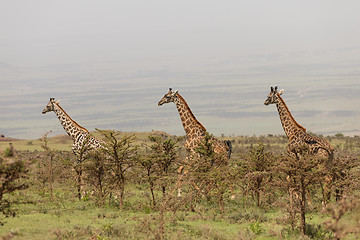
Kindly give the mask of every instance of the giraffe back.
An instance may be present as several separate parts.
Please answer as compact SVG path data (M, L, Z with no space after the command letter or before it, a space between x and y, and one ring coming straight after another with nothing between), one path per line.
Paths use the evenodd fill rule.
M84 134L79 134L73 144L72 149L75 155L85 154L85 155L91 151L99 149L104 148L104 145L103 145L105 142L101 140L96 138L89 133L82 133Z
M328 160L332 160L334 148L331 145L327 140L316 136L313 136L305 132L301 132L291 140L289 138L289 148L287 149L294 149L299 147L304 146L308 147L310 153L315 156L324 157L330 159Z

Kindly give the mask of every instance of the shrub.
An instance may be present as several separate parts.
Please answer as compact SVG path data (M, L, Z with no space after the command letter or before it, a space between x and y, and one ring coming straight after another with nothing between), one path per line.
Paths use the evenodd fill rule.
M260 222L257 221L251 224L250 225L250 229L253 233L257 235L262 233L263 231L263 229L260 223Z
M15 154L15 150L12 144L13 143L9 143L10 146L9 147L5 149L4 154L5 157L13 157Z
M17 161L9 163L5 163L4 161L1 161L0 170L0 210L5 217L11 216L15 216L15 212L11 208L11 202L4 198L5 194L10 194L18 190L26 189L29 186L23 181L28 171L23 161Z

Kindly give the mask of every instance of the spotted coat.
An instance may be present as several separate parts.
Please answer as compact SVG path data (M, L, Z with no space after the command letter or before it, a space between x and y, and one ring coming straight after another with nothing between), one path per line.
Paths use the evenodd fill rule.
M196 118L192 112L190 108L183 97L177 91L173 92L171 88L170 88L168 93L159 101L158 105L160 106L166 103L174 102L179 113L182 124L186 134L186 141L184 146L190 154L194 154L195 150L204 139L207 133L205 128ZM212 136L210 140L213 146L215 154L225 154L230 158L231 150L231 145L230 141L221 141Z
M304 146L308 147L310 153L315 156L324 157L332 161L333 157L333 153L334 149L328 141L324 139L319 137L313 136L307 133L305 128L298 124L293 117L284 101L280 95L284 92L281 89L280 92L277 92L277 87L271 87L270 93L264 103L266 105L272 104L276 104L277 108L283 128L288 138L289 142L287 149L288 155L294 155L296 150L300 147Z
M55 112L61 124L68 135L72 138L73 142L72 149L75 155L80 155L81 149L85 147L87 149L83 149L83 153L88 152L91 150L98 149L103 147L103 141L96 138L91 135L87 129L81 126L72 119L59 104L59 102L55 102L55 98L50 98L50 100L42 112L44 114L51 111Z

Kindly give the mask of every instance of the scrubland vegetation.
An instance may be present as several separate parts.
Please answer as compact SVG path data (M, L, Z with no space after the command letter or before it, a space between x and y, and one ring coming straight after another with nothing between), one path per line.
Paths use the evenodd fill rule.
M338 134L326 138L336 149L333 163L329 166L324 159L315 158L307 154L306 149L299 149L298 158L290 158L285 153L287 142L286 136L220 136L224 140L232 140L233 152L231 158L214 155L207 138L197 151L199 156L185 161L184 138L168 135L162 132L138 133L126 133L99 130L93 135L104 140L106 148L86 154L79 159L71 151L71 140L66 136L48 137L46 133L42 139L30 141L26 140L13 141L11 146L8 142L1 142L0 195L1 218L0 235L2 239L188 239L358 239L360 235L360 161L360 137L348 137Z

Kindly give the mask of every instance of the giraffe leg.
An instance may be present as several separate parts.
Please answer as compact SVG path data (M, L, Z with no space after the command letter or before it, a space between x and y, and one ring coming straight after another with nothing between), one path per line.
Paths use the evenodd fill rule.
M76 164L74 167L74 169L76 173L77 190L78 191L77 196L78 194L78 199L80 200L84 197L83 192L83 181L82 177L83 173L81 163L80 165L78 160Z
M184 166L180 166L178 169L178 180L176 186L177 184L178 193L177 197L182 197L181 193L182 189L181 188L183 173Z
M309 191L310 190L306 189L306 193L307 197L308 205L312 205L312 202Z
M230 188L231 194L230 199L233 200L236 198L233 187L233 184L231 184Z
M329 203L331 196L331 192L330 187L332 179L332 177L328 175L328 176L325 177L324 182L325 183L321 183L321 187L322 191L323 199L322 203L323 209L326 208L327 204L328 201Z

